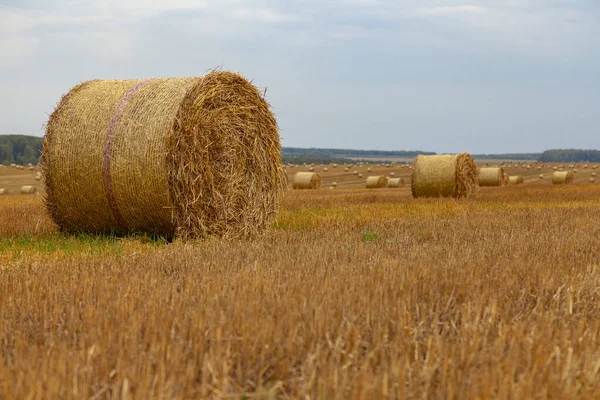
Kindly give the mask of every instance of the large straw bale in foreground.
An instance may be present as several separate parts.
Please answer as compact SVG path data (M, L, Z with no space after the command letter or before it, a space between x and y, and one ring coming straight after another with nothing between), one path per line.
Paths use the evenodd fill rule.
M387 186L387 182L388 182L385 176L368 176L366 180L366 188L369 189L384 188Z
M168 236L175 235L184 239L210 235L225 236L251 236L264 230L276 213L285 182L281 162L281 150L277 124L269 105L255 86L238 74L216 71L203 77L115 81L94 80L80 84L64 96L48 122L42 157L46 191L46 205L52 218L61 230L69 232L83 231L96 233L144 231Z
M319 174L312 172L299 172L295 174L293 184L293 189L320 189L321 185L321 179Z
M488 168L480 168L478 177L479 181L479 186L486 187L497 187L502 186L508 183L508 179L505 175L503 168L497 167L492 167Z
M511 176L510 175L509 180L510 185L520 185L524 183L524 178L521 176Z
M457 198L468 197L476 193L478 189L477 182L477 167L471 156L467 152L455 155L417 156L414 161L414 166L411 173L411 186L413 197L453 197Z
M554 184L571 184L573 181L573 173L570 171L558 171L553 173L552 182Z

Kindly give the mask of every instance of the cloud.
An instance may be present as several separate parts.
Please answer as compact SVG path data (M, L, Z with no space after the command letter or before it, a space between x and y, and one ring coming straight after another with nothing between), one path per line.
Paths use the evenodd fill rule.
M232 14L232 18L236 20L248 21L261 22L273 22L271 23L284 22L293 19L293 16L265 9L256 9L242 8L234 10Z
M417 14L427 16L461 15L468 14L483 14L488 11L486 7L479 6L473 5L462 5L458 6L438 7L424 8L418 11Z

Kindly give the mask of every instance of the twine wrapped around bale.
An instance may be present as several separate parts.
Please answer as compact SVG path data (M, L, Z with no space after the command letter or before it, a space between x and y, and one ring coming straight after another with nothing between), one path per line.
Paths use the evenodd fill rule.
M486 187L497 187L505 185L509 179L505 175L503 168L497 167L492 167L488 168L480 168L478 177L479 181L479 186Z
M214 71L203 77L115 81L97 80L81 83L64 96L49 120L41 159L47 193L45 202L51 216L61 230L66 232L125 233L140 231L185 239L209 236L247 237L264 231L276 213L285 184L277 123L269 105L255 86L237 73Z
M366 188L368 189L385 188L387 185L387 181L385 176L368 176L366 180Z
M524 184L524 178L521 176L510 176L509 179L509 184L512 185L519 185Z
M391 178L388 180L388 184L387 187L390 188L397 188L404 187L404 183L405 183L403 178Z
M411 173L411 189L414 197L452 197L457 198L468 197L477 193L478 189L477 180L477 167L471 156L467 152L456 155L416 156Z
M573 181L573 173L570 171L558 171L553 173L552 182L554 184L571 184Z
M21 194L35 194L37 191L35 187L30 185L24 185L26 186L22 186L20 190Z
M320 176L316 173L312 172L299 172L295 174L293 184L293 189L320 189L321 185L321 180Z

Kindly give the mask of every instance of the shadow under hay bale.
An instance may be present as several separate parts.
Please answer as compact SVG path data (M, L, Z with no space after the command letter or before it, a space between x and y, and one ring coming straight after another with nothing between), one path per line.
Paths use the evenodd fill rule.
M477 193L478 189L477 180L477 167L472 157L467 152L456 155L418 156L415 158L411 174L411 189L414 197L452 197L456 198L469 197Z
M311 172L299 172L295 174L293 184L293 189L297 190L312 189L320 189L321 185L321 179L319 174Z
M248 237L264 231L276 213L285 184L281 160L281 150L277 124L269 105L255 86L236 73L214 71L203 77L115 81L95 80L80 84L64 96L49 120L41 159L47 196L45 202L52 218L62 231L125 234L136 231L188 239L211 235L231 237Z

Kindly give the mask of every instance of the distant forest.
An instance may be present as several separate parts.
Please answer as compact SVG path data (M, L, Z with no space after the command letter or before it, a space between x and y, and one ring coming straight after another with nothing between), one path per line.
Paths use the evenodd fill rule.
M37 164L42 148L42 138L38 137L21 135L0 135L0 163L7 165L14 164L24 165L30 163Z
M297 164L306 163L328 163L335 162L342 163L346 162L351 163L355 162L359 159L364 161L370 158L384 158L415 157L419 155L433 155L437 153L422 151L394 151L309 148L283 147L282 152L284 162ZM14 163L22 165L30 163L36 164L41 154L43 138L23 135L0 135L0 162L6 165ZM600 162L600 150L555 149L545 151L541 153L488 154L472 155L475 159L518 160L537 160L545 162Z
M600 150L587 150L565 149L556 149L554 150L548 150L543 152L539 160L543 162L600 162Z

